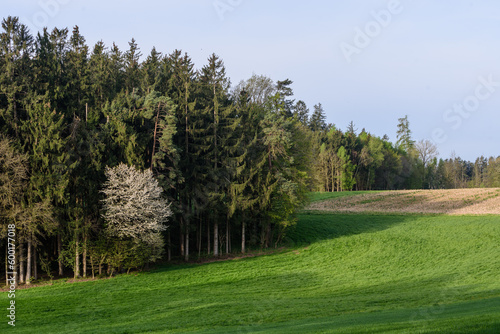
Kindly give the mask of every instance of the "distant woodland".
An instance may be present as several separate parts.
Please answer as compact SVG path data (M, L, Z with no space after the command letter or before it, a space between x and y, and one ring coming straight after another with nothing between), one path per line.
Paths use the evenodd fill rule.
M455 157L438 160L436 147L427 140L415 141L412 137L409 117L401 115L394 142L370 133L367 129L358 130L352 122L344 129L326 122L325 112L320 102L311 109L294 96L291 79L277 80L257 75L235 85L230 84L222 58L214 54L198 69L188 55L178 50L166 55L154 49L144 56L134 38L126 51L100 41L90 48L78 28L45 30L33 35L15 16L3 19L0 40L0 250L5 253L7 270L7 227L14 223L16 231L16 261L19 283L29 283L40 278L102 276L133 269L141 269L155 261L188 261L257 249L274 248L286 239L286 231L294 225L296 212L307 204L308 192L399 189L433 189L479 187L500 187L500 157L479 157L472 162Z

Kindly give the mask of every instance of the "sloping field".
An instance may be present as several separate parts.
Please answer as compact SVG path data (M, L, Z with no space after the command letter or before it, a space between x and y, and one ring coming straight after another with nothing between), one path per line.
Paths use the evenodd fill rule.
M434 214L469 215L500 214L500 189L494 188L492 189L464 189L442 190L417 190L397 191L367 192L350 196L338 197L314 203L307 208L310 210L340 212L371 212L394 213L413 213Z
M16 328L9 328L5 320L0 325L0 333L156 333L410 333L500 333L500 221L498 216L472 216L329 214L309 212L300 215L298 225L286 235L293 247L267 256L195 265L164 266L152 272L124 275L112 279L69 284L62 283L17 291L16 296ZM6 293L0 295L0 302L5 314L8 301Z

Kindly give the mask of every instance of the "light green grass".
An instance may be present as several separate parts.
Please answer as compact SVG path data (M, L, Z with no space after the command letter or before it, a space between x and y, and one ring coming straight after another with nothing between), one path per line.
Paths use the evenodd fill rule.
M72 284L61 284L18 291L17 302L17 326L11 333L181 333L185 332L214 333L500 333L500 216L453 216L302 214L296 228L288 233L287 240L295 245L288 251L266 256L200 265L166 266L152 272L118 277L113 279ZM1 294L0 302L6 306L8 296ZM5 319L0 332L8 333Z

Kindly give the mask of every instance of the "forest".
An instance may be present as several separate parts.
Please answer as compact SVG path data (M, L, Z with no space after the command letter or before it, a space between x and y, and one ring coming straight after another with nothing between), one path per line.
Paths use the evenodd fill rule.
M437 149L430 140L413 140L408 116L401 114L394 143L386 136L375 136L366 129L358 130L353 121L343 129L326 121L325 111L319 102L310 110L306 103L294 96L292 79L276 80L258 74L233 86L221 57L213 54L201 68L196 67L189 55L177 49L165 55L154 48L145 56L133 38L127 50L120 50L115 44L108 46L101 41L90 48L76 26L72 29L46 29L33 35L17 17L3 18L0 45L0 251L5 254L5 274L8 270L8 228L15 225L18 282L29 284L41 278L102 276L124 271L145 268L154 261L186 261L276 247L285 240L287 231L295 224L296 213L306 205L310 191L330 192L358 190L430 189L500 187L500 157L478 157L473 163L456 156L439 160ZM146 213L148 208L162 216L154 224ZM116 205L128 195L126 210L116 210Z

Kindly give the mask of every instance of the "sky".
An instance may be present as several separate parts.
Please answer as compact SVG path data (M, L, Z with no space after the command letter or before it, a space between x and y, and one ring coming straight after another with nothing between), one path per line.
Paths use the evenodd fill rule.
M312 112L315 104L322 103L328 121L344 131L352 120L359 132L363 129L377 136L387 135L395 143L398 119L408 115L414 140L430 140L437 146L441 158L448 158L453 154L472 161L481 156L500 156L500 3L496 0L329 0L296 1L292 0L146 0L139 1L52 0L4 0L0 11L1 17L18 16L34 33L46 27L71 28L78 25L90 48L100 39L109 47L115 42L121 50L127 50L129 41L134 37L145 57L153 47L166 55L178 48L191 56L197 68L203 67L212 53L217 53L224 61L233 86L255 74L268 76L275 81L289 79L293 80L294 99L305 101Z

